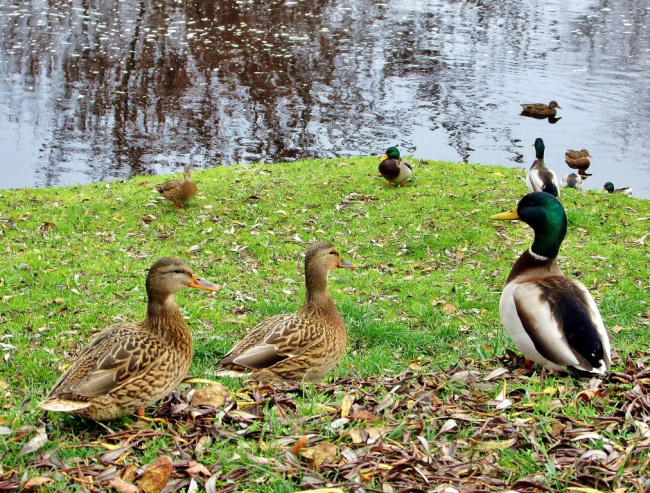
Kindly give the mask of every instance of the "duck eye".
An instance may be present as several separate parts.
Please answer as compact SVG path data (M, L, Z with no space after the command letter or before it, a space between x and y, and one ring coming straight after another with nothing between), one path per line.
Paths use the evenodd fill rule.
M180 274L184 272L180 269L177 269L172 272L179 274Z

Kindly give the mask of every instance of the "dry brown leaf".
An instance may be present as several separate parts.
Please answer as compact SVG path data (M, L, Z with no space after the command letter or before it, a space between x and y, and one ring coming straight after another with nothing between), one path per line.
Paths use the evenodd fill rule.
M333 443L327 442L322 442L312 447L304 448L302 451L302 457L308 460L313 466L317 468L324 464L333 462L337 455L337 447Z
M37 429L37 433L34 437L24 444L23 448L17 456L18 457L35 452L48 442L48 437L44 427L42 427Z
M595 398L604 396L601 389L596 389L590 388L581 391L577 394L576 399L585 401L589 402L594 400Z
M189 461L186 471L187 475L194 476L200 474L208 478L211 476L210 471L202 464L195 461Z
M441 307L442 311L448 314L451 314L456 312L457 311L457 307L454 304L450 303L446 303Z
M376 417L376 415L370 411L362 410L363 411L358 411L350 415L350 419L361 421L374 421Z
M45 484L54 482L52 478L47 477L39 476L41 477L36 477L28 479L23 486L23 490L28 491L34 488L39 488Z
M305 446L308 443L309 437L305 435L305 436L300 437L296 442L291 449L291 452L295 455L297 455Z
M139 489L134 485L118 477L114 477L108 484L108 488L111 488L115 490L119 493L139 493Z
M211 385L197 389L194 394L191 402L193 406L206 405L216 409L223 405L229 393L228 389L220 383L214 381Z
M173 470L172 460L167 456L161 456L156 459L147 465L143 473L141 478L137 483L138 486L143 493L158 493L165 487L170 477Z
M381 425L376 427L359 429L353 429L348 432L349 435L352 439L353 443L359 444L364 443L372 444L378 441L378 439L392 431L393 427L388 425Z

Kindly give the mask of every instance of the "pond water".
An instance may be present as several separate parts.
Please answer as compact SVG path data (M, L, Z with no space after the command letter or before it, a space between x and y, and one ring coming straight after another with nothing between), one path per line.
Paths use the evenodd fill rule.
M504 0L497 2L438 0L274 0L262 2L250 0L62 0L0 1L0 188L86 183L137 175L178 172L186 162L198 168L241 162L273 162L308 157L379 155L390 145L398 145L404 153L415 157L529 168L534 158L533 140L541 136L546 144L546 162L560 177L572 171L564 162L564 150L587 148L593 157L585 188L601 188L605 181L634 188L636 197L650 198L650 85L647 81L650 67L650 0L623 2L576 0ZM521 116L519 103L545 102L556 99L562 108L555 123Z

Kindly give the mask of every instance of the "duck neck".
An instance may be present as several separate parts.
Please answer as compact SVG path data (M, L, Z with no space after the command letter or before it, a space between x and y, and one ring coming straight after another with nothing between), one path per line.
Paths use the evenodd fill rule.
M547 257L539 255L529 249L521 255L514 265L505 284L507 284L516 279L521 280L533 277L545 277L551 275L561 275L562 273L556 262L555 257Z
M328 273L318 270L307 270L306 275L306 296L302 310L322 317L332 319L333 322L342 323L342 320L328 291Z
M182 346L192 351L192 343L188 328L178 307L175 302L173 295L169 295L161 302L154 300L150 300L148 304L147 314L145 325L156 338L171 346Z

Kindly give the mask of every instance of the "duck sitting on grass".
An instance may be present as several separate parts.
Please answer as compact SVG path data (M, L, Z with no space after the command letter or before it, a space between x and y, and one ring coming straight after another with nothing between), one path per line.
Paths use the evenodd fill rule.
M633 191L634 190L630 187L615 188L612 182L606 182L604 185L603 190L604 190L611 194L611 193L618 194L624 194L630 197L632 196Z
M491 216L491 219L520 219L532 227L535 234L533 244L515 263L510 273L500 299L499 310L504 327L520 351L529 359L550 369L567 371L579 374L605 374L610 370L611 354L610 341L598 308L592 296L583 284L564 275L555 260L567 229L567 218L561 203L553 196L544 192L534 192L523 197L515 209Z
M381 176L387 180L389 188L394 183L398 184L398 186L403 186L406 179L408 179L412 174L412 165L407 160L400 157L400 151L395 147L389 147L386 151L385 155L382 156L378 169Z
M545 166L544 158L545 144L541 138L537 138L533 145L536 151L536 157L527 174L526 179L526 184L531 192L538 191L542 191L550 194L556 197L560 195L557 177L554 172Z
M261 322L255 327L216 364L225 371L220 371L218 375L243 376L250 373L252 378L264 383L282 381L300 381L315 382L321 380L325 374L336 366L345 351L347 337L344 323L328 291L328 273L337 268L356 268L352 263L342 260L336 248L331 243L321 242L310 246L305 253L305 273L306 295L302 308L295 313L276 315Z
M569 188L582 189L583 185L583 180L581 176L576 173L571 173L564 176L561 181L561 186L564 188Z
M174 300L174 293L188 287L217 292L217 286L196 276L187 262L177 258L161 258L150 268L146 282L148 301L147 314L144 321L112 325L95 335L77 357L73 364L56 382L45 399L39 405L42 409L79 415L94 420L111 420L136 409L141 416L146 406L164 397L184 379L190 366L193 350L191 335L180 311Z
M155 189L165 198L173 202L174 208L179 209L183 207L188 201L195 197L198 191L196 184L191 179L191 170L189 166L185 165L183 173L183 179L172 179L155 186Z

